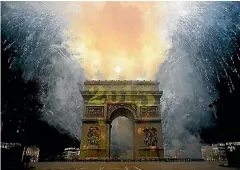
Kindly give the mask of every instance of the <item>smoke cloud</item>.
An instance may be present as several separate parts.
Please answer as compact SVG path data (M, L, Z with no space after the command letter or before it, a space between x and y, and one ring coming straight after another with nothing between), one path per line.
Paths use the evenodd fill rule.
M100 2L88 3L79 2L73 5L76 8L67 7L66 13L70 21L69 27L66 32L70 39L68 43L71 51L80 55L75 57L81 57L82 65L88 78L91 79L118 79L118 75L115 70L115 67L120 67L121 71L120 74L122 79L130 79L130 80L138 78L147 79L155 79L155 75L161 62L164 60L164 53L168 46L168 44L163 33L165 24L165 14L164 1L157 5L155 2ZM100 72L101 77L98 76L97 72Z

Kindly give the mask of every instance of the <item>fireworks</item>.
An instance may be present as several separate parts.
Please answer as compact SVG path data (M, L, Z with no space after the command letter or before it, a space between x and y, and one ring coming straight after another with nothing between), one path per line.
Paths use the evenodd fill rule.
M139 79L155 79L160 81L160 87L163 91L162 104L162 109L164 142L167 146L177 150L185 149L188 157L195 156L197 152L195 148L199 143L198 138L192 135L186 127L190 124L195 124L191 128L191 132L196 131L204 124L210 124L210 116L205 108L216 96L215 84L224 76L231 92L235 91L235 84L228 74L231 70L235 76L240 77L233 58L234 53L239 52L239 47L236 42L239 37L240 25L239 2L130 2L100 3L64 2L2 2L2 49L9 52L9 69L21 68L25 79L33 79L38 81L41 89L40 99L44 105L43 110L44 115L43 119L52 125L70 133L74 137L79 139L82 110L82 99L79 92L82 88L82 84L86 77L90 79ZM114 69L118 65L121 69L121 74L117 75ZM110 11L114 11L115 19L111 18ZM204 123L200 122L200 118L205 120ZM236 59L240 60L239 53Z

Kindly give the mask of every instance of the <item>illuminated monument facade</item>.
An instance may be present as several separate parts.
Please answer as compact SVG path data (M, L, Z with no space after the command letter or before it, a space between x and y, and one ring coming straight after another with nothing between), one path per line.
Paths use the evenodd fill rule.
M164 157L162 130L160 108L160 99L162 95L162 91L159 91L159 83L154 81L86 81L84 84L84 91L81 92L84 102L84 109L82 121L82 133L80 151L80 159L110 159L111 157L110 149L111 129L111 124L114 119L120 116L124 116L132 120L133 132L133 148L132 159L160 158Z

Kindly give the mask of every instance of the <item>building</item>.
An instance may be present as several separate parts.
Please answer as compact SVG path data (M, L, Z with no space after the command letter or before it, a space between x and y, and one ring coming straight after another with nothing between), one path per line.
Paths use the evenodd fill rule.
M1 142L1 162L2 167L12 167L16 166L16 167L20 165L21 163L21 159L23 151L20 143L11 143ZM2 169L7 169L5 168L4 168Z
M210 146L206 146L202 147L201 151L202 153L202 157L204 160L211 161L228 161L228 164L233 166L235 165L239 166L240 160L240 142L228 142L224 144L224 143L215 144Z
M63 154L63 159L69 161L74 161L79 159L80 152L79 148L75 148L71 147L72 148L65 148Z
M32 162L38 162L39 158L39 154L40 150L37 146L31 146L29 147L24 147L23 156L26 155L26 156L30 156L31 163Z
M227 145L227 149L231 152L237 151L235 150L240 147L240 142L227 142L226 145ZM220 144L220 146L224 146L224 144Z
M22 155L20 159L23 159L23 156L26 155L30 156L31 158L31 162L38 162L40 149L38 147L34 146L28 147L24 147L24 148L22 151L21 144L19 143L9 143L1 142L1 149L4 150L10 150L14 148L19 148L21 151L21 155Z
M184 152L182 150L176 151L178 150L166 150L165 153L165 157L168 158L172 158L177 159L184 158Z
M219 146L221 150L227 151L227 155L226 153L227 156L228 164L234 166L240 166L240 142L227 142L225 146L225 144L220 144Z
M21 144L19 143L9 143L1 142L1 149L10 149L16 147L21 147Z
M206 160L207 161L222 161L226 160L226 155L225 150L224 150L219 147L223 144L213 144L215 145L207 146L203 146L201 149L202 159Z

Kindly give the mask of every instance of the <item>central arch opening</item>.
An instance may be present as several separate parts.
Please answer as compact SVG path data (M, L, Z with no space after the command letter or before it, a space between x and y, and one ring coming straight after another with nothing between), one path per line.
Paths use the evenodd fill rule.
M110 117L111 124L110 143L110 158L115 159L133 159L134 157L133 153L134 151L134 145L133 147L134 141L134 122L133 124L134 117L132 112L128 110L123 108L119 108L113 112L112 113Z

